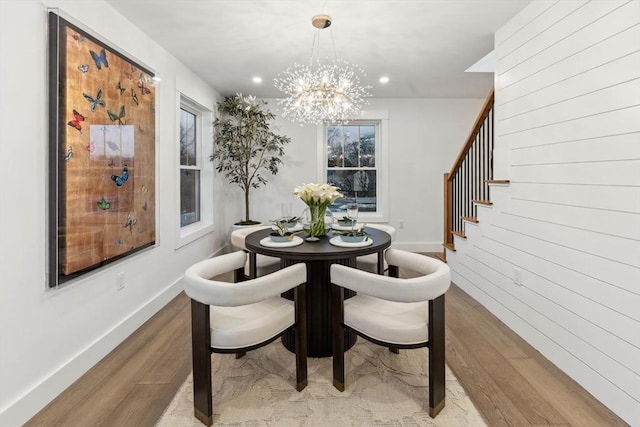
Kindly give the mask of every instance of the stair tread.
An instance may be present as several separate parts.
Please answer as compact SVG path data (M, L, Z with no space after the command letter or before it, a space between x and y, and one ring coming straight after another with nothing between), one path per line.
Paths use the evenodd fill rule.
M461 218L462 220L474 223L478 223L478 219L476 217L466 216L462 216Z
M473 203L490 206L494 203L489 200L472 200L472 204Z
M438 259L446 263L446 252L438 252L440 253L435 253L434 256Z
M458 231L454 231L456 230L452 231L452 235L453 234L465 239L467 238L464 232Z
M453 243L446 243L442 245L445 247L445 248L455 252L456 251L455 247Z
M497 180L493 179L495 180L485 180L485 183L490 184L509 184L510 182L510 180Z

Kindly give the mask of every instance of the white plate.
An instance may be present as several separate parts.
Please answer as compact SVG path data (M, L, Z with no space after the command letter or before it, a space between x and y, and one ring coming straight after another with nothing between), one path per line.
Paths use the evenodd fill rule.
M358 242L344 242L340 236L336 236L330 239L329 243L335 246L341 247L350 248L364 247L372 245L373 241L369 236L365 240Z
M268 236L260 240L260 245L267 247L280 248L292 247L297 246L303 243L303 239L298 236L293 236L292 240L289 241L279 242L272 241Z
M293 233L294 232L300 231L304 228L303 227L300 223L298 223L293 227L288 228L288 231ZM273 227L272 225L272 230L277 230L278 228L274 225Z
M332 226L333 229L341 231L350 231L352 228L352 226L351 225L347 226L343 226L338 224L339 223L333 223ZM354 227L353 228L356 229L362 228L364 224L360 223L356 223Z

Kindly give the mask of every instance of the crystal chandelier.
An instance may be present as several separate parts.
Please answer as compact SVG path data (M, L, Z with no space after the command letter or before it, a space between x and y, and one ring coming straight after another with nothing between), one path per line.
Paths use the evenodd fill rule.
M331 17L327 15L317 15L312 18L312 25L317 29L313 41L309 65L296 64L286 70L275 79L275 87L286 94L287 98L279 99L278 103L283 106L283 116L301 124L319 124L323 123L344 124L357 117L361 114L362 106L368 104L366 98L372 95L367 91L372 87L361 85L360 80L366 74L358 67L336 58L334 45L334 59L322 64L318 58L319 52L319 31L331 26Z

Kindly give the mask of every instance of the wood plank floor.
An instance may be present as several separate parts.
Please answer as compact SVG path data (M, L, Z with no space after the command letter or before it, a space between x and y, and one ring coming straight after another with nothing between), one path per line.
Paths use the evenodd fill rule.
M558 369L467 294L454 285L446 295L446 358L449 365L490 426L574 426L578 427L627 426L624 422ZM29 421L25 426L109 426L153 426L191 370L189 298L182 293L112 352Z

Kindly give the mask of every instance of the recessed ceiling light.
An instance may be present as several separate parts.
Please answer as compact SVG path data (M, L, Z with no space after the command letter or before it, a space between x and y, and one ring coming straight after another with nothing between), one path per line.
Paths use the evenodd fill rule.
M379 82L385 84L389 82L389 77L387 76L383 76L379 78Z
M253 82L257 84L262 83L262 78L258 76L254 76L252 80L253 80Z

